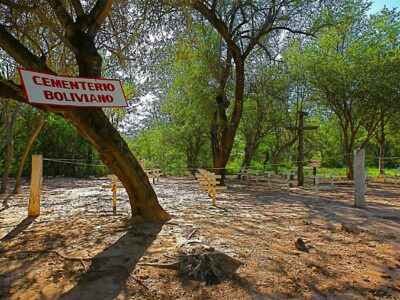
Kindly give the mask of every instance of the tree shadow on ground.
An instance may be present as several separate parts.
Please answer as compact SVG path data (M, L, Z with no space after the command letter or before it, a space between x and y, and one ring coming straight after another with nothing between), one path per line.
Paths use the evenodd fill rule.
M19 235L19 234L25 230L32 224L35 219L36 218L28 217L23 220L11 231L0 240L1 241L5 241L10 240L14 238Z
M0 209L0 213L1 212L9 208L11 206L8 203L8 201L11 197L13 195L9 195L7 196L6 196L2 202L3 207Z
M102 252L97 255L92 259L92 263L88 271L80 278L75 286L70 290L62 295L59 299L89 299L93 298L107 300L115 299L126 286L126 282L136 265L148 248L154 241L161 230L164 223L132 223L131 229L116 242L109 246Z

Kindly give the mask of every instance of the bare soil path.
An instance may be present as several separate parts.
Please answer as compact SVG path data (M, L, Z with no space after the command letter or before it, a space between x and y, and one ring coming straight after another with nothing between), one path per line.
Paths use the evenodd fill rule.
M210 198L200 190L196 181L188 177L169 177L153 185L163 206L174 218L165 224L140 224L131 222L127 195L123 190L118 190L117 216L113 216L111 191L102 189L101 185L107 183L106 179L45 178L41 216L35 219L26 219L29 188L25 182L21 195L1 195L0 200L0 299L240 299L400 299L400 187L374 182L368 191L366 209L353 208L353 193L350 185L343 185L331 190L320 191L320 199L316 202L312 191L294 188L288 196L282 184L268 188L266 183L244 183L231 178L227 180L228 189L218 196L217 207L212 207ZM218 284L208 284L180 275L174 270L146 265L172 263L181 255L193 253L204 247L223 253L240 262L240 267ZM300 237L305 243L307 251L296 250L295 242Z

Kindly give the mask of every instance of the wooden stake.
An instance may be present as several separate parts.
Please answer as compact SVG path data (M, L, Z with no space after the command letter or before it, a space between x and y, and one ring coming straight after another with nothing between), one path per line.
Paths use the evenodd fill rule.
M109 177L112 181L112 184L110 185L103 185L102 188L111 188L111 189L113 193L113 215L116 215L116 208L117 192L117 188L124 188L124 186L119 184L118 186L117 181L117 176L113 175L108 175L108 179Z
M113 190L113 215L116 215L116 208L117 192L117 188L115 183L113 183L112 192Z
M212 205L215 206L216 206L216 191L214 188L212 191Z
M28 210L28 217L38 217L40 214L40 202L42 187L42 176L43 164L42 155L32 155L32 162L31 181L30 194Z
M313 187L312 187L314 191L314 196L315 200L319 200L319 181L320 179L324 179L324 177L316 176L311 176L310 178L314 180L315 183Z
M366 181L365 164L365 149L361 149L359 150L355 150L354 153L354 177L355 199L355 206L359 208L365 208L365 193L366 189L365 185Z
M271 180L270 176L271 178L271 172L269 171L267 171L267 179L268 185L270 188L271 184L270 178Z
M314 177L315 186L314 184L315 197L316 202L319 198L319 178L318 176L314 176Z

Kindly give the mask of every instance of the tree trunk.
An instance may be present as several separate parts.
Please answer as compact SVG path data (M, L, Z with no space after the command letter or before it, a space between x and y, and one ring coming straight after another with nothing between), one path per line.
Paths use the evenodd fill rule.
M227 135L228 120L226 114L226 110L228 103L226 99L224 87L221 82L220 92L216 97L216 111L214 111L214 115L210 133L211 139L211 145L212 149L213 161L214 173L221 176L220 184L224 184L226 172L225 167L230 155L226 156L226 149L227 145L223 142Z
M275 154L277 155L274 155L272 159L273 167L274 174L277 175L279 173L278 162L279 157L279 153Z
M305 113L301 111L299 111L298 136L298 145L297 166L297 185L299 186L303 186L304 184L304 175L303 171L304 157L304 117Z
M120 135L118 131L114 128L102 109L98 108L75 108L71 109L63 109L60 113L73 124L86 140L88 140L100 154L100 158L120 180L128 193L132 212L132 216L138 216L145 220L160 220L164 221L170 219L169 213L165 212L158 202L157 197L145 173L136 159L133 155L124 139ZM83 76L96 78L101 77L101 72L102 58L98 53L93 40L85 32L80 32L70 39L80 51L76 56L79 67L79 74Z
M347 151L351 151L351 148L349 147L345 147L345 151L346 153L344 158L347 169L347 177L349 180L353 180L354 176L354 169L353 165L352 156L348 153L351 153Z
M167 220L171 218L159 204L155 193L146 175L131 152L127 144L110 122L108 118L100 108L79 108L47 107L43 110L57 113L70 121L78 130L99 152L102 160L121 181L128 193L133 216L138 216L146 220ZM75 22L63 6L62 1L48 1L65 31L65 37L71 45L72 50L79 67L79 76L101 78L102 59L96 48L95 41L96 34L100 29L111 8L112 1L98 1L92 10L93 14L87 29L80 21ZM0 24L0 47L16 60L20 64L25 67L45 72L53 72L43 60L33 54ZM9 94L21 100L21 93L10 88L3 94Z
M292 139L283 145L279 145L279 143L275 148L273 152L272 159L274 173L277 174L279 173L278 162L279 158L281 157L282 153L291 147L296 141L298 137L297 133Z
M13 194L18 194L21 190L21 178L23 169L25 162L26 159L29 153L32 146L44 125L44 111L41 111L38 123L33 133L29 139L22 155L16 177L16 182L14 187Z
M385 168L384 163L385 165L384 159L385 161L385 127L384 116L385 115L381 114L380 135L379 142L380 146L379 165L379 173L380 175L384 175L385 173Z
M229 154L225 154L227 153L225 151L228 149L222 149L224 150L220 151L213 156L214 171L216 175L221 175L221 179L220 181L221 185L225 185L226 167L227 163L229 159Z
M217 95L216 99L217 105L217 111L215 112L214 123L211 130L211 137L214 167L216 174L221 175L221 185L225 185L226 166L229 159L237 129L239 125L243 110L244 88L245 81L244 62L244 58L237 54L234 58L236 68L235 69L235 98L233 111L229 122L226 115L227 105L230 103L226 101L225 88L221 89L221 94Z
M187 168L192 176L195 176L196 172L196 168L198 167L198 157L202 147L202 139L195 135L193 137L189 137L187 141L186 154L186 164Z
M346 166L347 178L347 179L352 180L353 180L354 176L354 170L352 158L353 152L353 142L352 138L349 137L348 128L349 126L346 124L341 124L341 126L343 133L343 138L344 162Z
M127 144L121 137L116 129L112 126L107 117L101 109L75 109L64 115L98 151L100 154L100 158L121 181L125 188L129 196L132 213L133 216L139 216L147 220L167 220L171 218L162 208L157 201L157 197L146 175L138 162L131 152Z
M8 181L9 177L9 173L13 157L14 148L13 143L13 132L15 123L18 113L19 108L21 104L18 103L13 112L7 125L7 149L6 158L2 179L2 186L1 184L0 194L3 194L7 192Z
M347 170L347 179L352 180L353 180L354 177L353 173L354 175L354 170L352 161L350 157L348 157L345 159Z
M245 146L245 153L242 164L241 166L242 170L246 168L251 165L252 160L256 151L258 147L259 143L255 144L256 143L252 143ZM239 179L241 179L239 173L238 178Z
M269 150L267 149L265 154L265 158L263 164L263 168L265 171L265 169L270 157L269 154Z

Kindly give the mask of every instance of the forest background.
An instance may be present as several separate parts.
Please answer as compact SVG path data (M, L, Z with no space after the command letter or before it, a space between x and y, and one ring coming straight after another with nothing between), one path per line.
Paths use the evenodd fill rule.
M227 173L237 173L244 165L261 170L281 171L295 168L297 157L297 133L286 128L298 126L298 112L307 112L305 120L306 126L315 125L320 128L305 133L305 164L312 159L322 160L322 167L346 170L348 177L352 176L352 153L356 148L366 147L367 164L372 174L377 175L400 167L400 13L398 8L389 6L379 10L369 2L353 0L320 10L310 18L293 16L290 21L300 25L295 29L283 26L263 37L244 60L243 112L225 165ZM136 157L147 161L147 167L161 167L166 174L188 174L200 166L206 168L219 168L221 163L216 162L216 153L224 142L223 136L229 128L235 107L235 89L237 85L237 66L228 52L224 40L214 27L202 20L196 12L182 9L177 17L172 11L152 30L145 30L145 26L151 26L151 18L143 20L139 27L127 28L125 23L112 24L111 17L105 26L116 26L125 33L118 38L130 40L129 44L123 44L117 37L113 45L97 40L103 59L103 77L120 79L128 96L129 109L105 109L111 122L123 135ZM30 174L29 158L20 166L23 157L36 153L57 161L45 161L45 176L79 176L108 174L109 170L100 165L99 155L85 140L68 121L54 114L42 113L32 106L4 99L0 103L0 173L3 177L16 176L19 170L24 177ZM1 50L1 77L17 80L16 64ZM67 74L74 73L67 58L53 54L53 65L57 60L61 63L57 68ZM221 14L232 14L228 5L220 8ZM118 20L119 8L112 11L114 21ZM186 20L177 27L173 20ZM240 42L247 43L244 33ZM51 45L47 45L47 51L51 51ZM36 126L38 135L33 135Z

